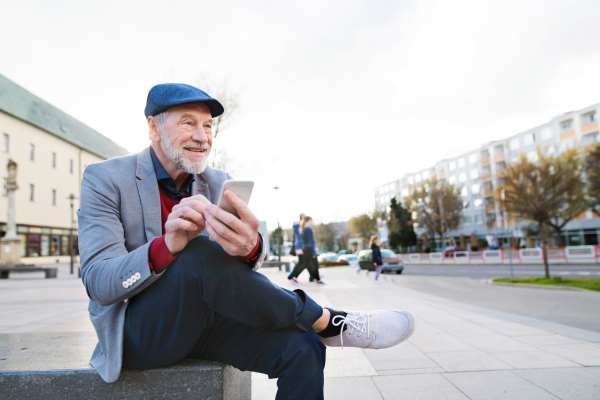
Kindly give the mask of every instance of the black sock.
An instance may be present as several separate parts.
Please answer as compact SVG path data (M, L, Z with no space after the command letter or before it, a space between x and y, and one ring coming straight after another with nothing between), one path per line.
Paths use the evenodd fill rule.
M328 324L326 328L321 332L317 334L320 336L326 338L335 336L339 335L342 331L341 330L341 324L336 326L333 325L332 321L335 316L341 316L346 317L347 313L346 312L334 310L330 308L326 307L330 312L330 319ZM343 330L347 330L347 326L344 326ZM339 318L335 321L338 322Z

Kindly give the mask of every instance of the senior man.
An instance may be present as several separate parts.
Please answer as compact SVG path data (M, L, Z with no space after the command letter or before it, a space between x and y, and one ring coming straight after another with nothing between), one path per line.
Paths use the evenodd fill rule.
M78 211L82 278L89 298L89 312L99 340L90 362L106 382L117 381L121 368L143 369L165 366L187 358L199 358L224 362L241 370L260 372L279 379L277 399L322 399L325 346L352 346L366 348L384 348L398 344L410 336L416 327L413 315L406 311L344 312L321 307L301 290L292 292L273 285L265 276L257 272L265 256L264 243L258 231L259 222L247 206L230 190L223 194L239 213L239 219L215 205L223 183L230 175L206 166L211 147L213 119L224 112L223 106L200 89L182 84L161 84L150 89L145 110L151 145L142 152L89 165L83 175L80 207Z

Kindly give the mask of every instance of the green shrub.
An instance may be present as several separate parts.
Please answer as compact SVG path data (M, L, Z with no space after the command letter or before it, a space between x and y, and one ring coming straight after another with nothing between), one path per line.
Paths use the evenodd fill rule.
M350 265L347 260L341 260L339 261L324 261L319 263L320 266L323 267L341 266L345 266Z

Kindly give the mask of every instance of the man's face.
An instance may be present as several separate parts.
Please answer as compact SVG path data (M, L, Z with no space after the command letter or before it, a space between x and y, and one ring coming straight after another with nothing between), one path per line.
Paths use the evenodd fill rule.
M166 156L179 170L191 174L200 174L205 170L212 144L213 135L212 130L213 120L210 111L206 105L196 103L177 106L170 108L164 126L160 133L160 146Z

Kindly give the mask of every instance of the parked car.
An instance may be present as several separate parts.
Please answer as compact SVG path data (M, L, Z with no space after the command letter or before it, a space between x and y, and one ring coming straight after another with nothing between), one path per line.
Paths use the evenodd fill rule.
M318 256L317 258L319 262L330 261L337 261L338 259L338 255L337 253L329 252L327 253L323 253L319 255Z
M404 268L404 265L399 256L390 250L384 249L381 250L383 266L382 267L382 273L389 272L394 272L397 274L401 274ZM372 250L361 250L358 255L358 259L360 268L371 271L375 271L375 267L372 260Z
M461 250L456 246L449 246L444 250L443 254L445 258L449 258L453 257L454 253Z
M348 262L351 266L358 266L359 264L358 260L358 256L353 254L344 254L346 255L341 255L338 257L338 261L344 260Z

